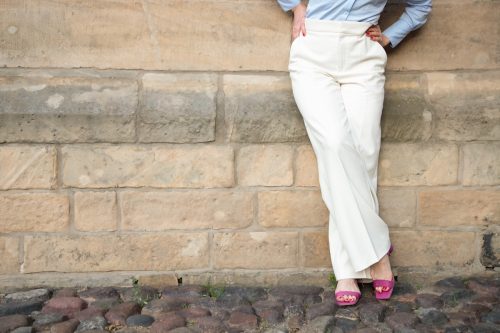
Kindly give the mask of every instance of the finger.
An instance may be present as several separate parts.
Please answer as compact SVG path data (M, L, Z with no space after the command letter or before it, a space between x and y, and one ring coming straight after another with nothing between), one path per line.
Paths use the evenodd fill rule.
M306 34L306 32L305 21L302 22L302 26L303 36L307 35Z

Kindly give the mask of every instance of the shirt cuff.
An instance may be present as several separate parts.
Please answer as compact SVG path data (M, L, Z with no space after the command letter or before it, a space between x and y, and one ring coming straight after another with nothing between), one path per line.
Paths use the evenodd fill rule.
M391 48L395 48L409 33L411 31L411 27L404 21L402 20L398 20L393 24L382 32L385 36L389 39Z
M284 12L288 11L294 8L298 5L300 4L301 0L290 0L286 1L278 1L278 2Z

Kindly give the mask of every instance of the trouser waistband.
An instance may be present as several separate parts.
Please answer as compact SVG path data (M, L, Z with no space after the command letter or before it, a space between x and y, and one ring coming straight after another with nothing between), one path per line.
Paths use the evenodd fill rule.
M359 35L363 35L366 30L372 25L372 23L366 22L350 21L328 20L314 19L310 18L306 18L305 21L306 30L306 34L309 32L332 33L336 34Z

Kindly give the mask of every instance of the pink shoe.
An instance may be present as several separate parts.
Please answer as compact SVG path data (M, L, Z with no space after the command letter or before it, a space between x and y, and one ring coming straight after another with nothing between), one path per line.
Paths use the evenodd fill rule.
M389 299L391 296L395 285L394 274L391 279L392 280L378 279L373 280L373 285L375 292L376 299L383 300ZM387 287L388 289L384 291L380 292L379 292L374 288L378 288L376 287ZM389 257L393 251L393 248L392 243L388 251L387 254Z
M352 291L338 291L340 292L335 292L335 298L337 305L342 306L351 305L355 305L359 300L361 296L361 294L360 292ZM336 298L339 296L355 296L356 298L355 300L351 301L340 301Z

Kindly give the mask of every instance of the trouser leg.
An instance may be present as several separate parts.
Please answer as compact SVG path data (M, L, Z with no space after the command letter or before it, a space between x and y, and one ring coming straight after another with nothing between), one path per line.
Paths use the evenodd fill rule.
M364 160L357 148L350 126L339 83L329 75L312 71L290 71L295 100L303 117L313 149L317 158L320 185L323 199L333 217L329 218L333 225L329 229L329 233L334 271L337 279L356 277L366 277L366 269L381 258L389 246L387 225L382 221L375 210L372 189L373 183L370 179ZM351 264L352 271L347 263Z

